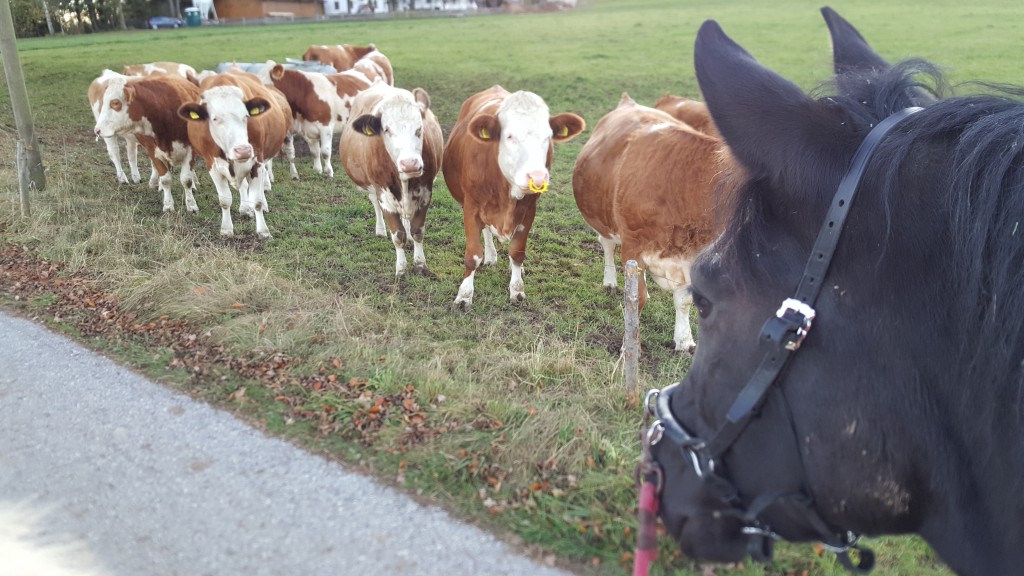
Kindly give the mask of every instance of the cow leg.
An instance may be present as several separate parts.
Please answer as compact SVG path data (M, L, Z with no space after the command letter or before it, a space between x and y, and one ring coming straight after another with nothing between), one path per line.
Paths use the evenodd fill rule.
M509 257L511 273L511 277L509 286L510 302L514 304L522 302L526 299L523 280L523 264L525 257L528 236L536 211L526 212L520 229L512 237L509 243Z
M484 227L483 231L484 251L483 265L496 265L497 261L497 252L494 244L493 235L490 228Z
M119 146L116 136L103 138L105 143L109 157L115 167L117 180L122 183L128 183L128 178L122 169Z
M163 212L174 212L174 201L171 186L172 176L167 165L162 161L152 157L153 170L157 177L157 186L159 190L163 195Z
M381 206L377 194L376 190L371 187L368 189L368 197L374 208L376 221L375 224L375 235L383 237L387 235L387 229L385 223Z
M677 286L673 291L673 300L675 308L675 313L674 342L676 351L685 351L691 353L695 351L696 345L691 331L689 314L692 302L692 297L688 286Z
M194 194L196 188L195 179L195 174L193 168L193 161L190 155L182 165L180 175L180 181L184 189L186 210L191 213L198 213L199 209L195 199Z
M464 225L466 232L466 247L464 259L465 269L465 275L452 307L467 311L472 307L472 301L474 293L474 282L475 272L483 260L483 247L481 243L482 222L474 216L469 215L468 211L464 211Z
M285 138L283 149L285 156L289 163L290 175L293 180L298 180L299 178L295 162L294 134L290 133Z
M406 221L409 225L409 235L412 239L414 256L413 257L413 273L420 275L429 275L429 271L427 265L423 248L424 235L423 232L427 210L427 206L423 206L416 211L411 220Z
M157 188L159 183L159 179L160 175L158 170L156 167L154 160L151 164L151 173L148 184L150 188Z
M610 294L615 294L617 287L617 275L614 254L617 243L614 239L602 237L599 233L598 238L604 252L604 267L603 286L608 289Z
M238 184L239 198L239 205L238 210L239 214L251 217L254 217L253 199L250 193L249 179L245 178Z
M272 237L264 217L266 201L263 185L266 177L265 172L268 166L264 165L260 165L257 169L257 174L251 178L246 178L248 182L249 197L252 203L256 225L256 231L259 236L264 239L271 239ZM230 197L228 203L230 207Z
M322 127L319 132L320 144L319 153L324 166L324 172L327 177L334 178L334 171L331 163L333 131L333 126L329 125L326 127Z
M311 153L313 160L314 171L319 174L323 174L322 154L321 156L320 147L321 147L318 135L310 136L304 135Z
M138 166L138 141L131 135L125 136L126 152L132 182L137 184L141 182L141 177Z
M233 224L231 216L232 197L230 184L227 177L219 171L215 169L211 169L209 173L216 189L219 203L222 213L220 232L221 235L227 237L233 236Z
M391 239L396 251L396 277L404 275L407 270L407 261L404 248L407 238L406 228L400 213L389 210L383 210L384 217L391 232ZM383 188L380 193L383 194L391 194L390 190Z

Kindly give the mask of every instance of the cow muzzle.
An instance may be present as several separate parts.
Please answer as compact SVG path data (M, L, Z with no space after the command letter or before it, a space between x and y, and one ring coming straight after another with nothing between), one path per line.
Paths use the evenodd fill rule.
M231 149L231 160L238 161L247 161L253 158L254 154L254 148L249 144L236 146Z
M529 193L540 194L547 191L549 187L548 171L533 171L527 174L527 181Z
M422 176L424 168L422 160L419 158L407 158L401 160L398 164L400 176L403 179L408 179Z

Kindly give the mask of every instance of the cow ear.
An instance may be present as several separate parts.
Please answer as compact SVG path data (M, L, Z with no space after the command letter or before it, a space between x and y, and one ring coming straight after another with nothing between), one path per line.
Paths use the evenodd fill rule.
M257 116L267 111L271 106L269 102L263 98L259 97L256 97L249 100L245 103L246 109L248 110L249 116Z
M487 114L479 114L472 119L469 124L468 129L470 136L479 141L484 142L495 142L501 139L501 125L499 120L495 115Z
M124 93L124 101L127 105L132 102L136 95L136 89L134 85L130 84L126 84L123 91Z
M273 80L280 80L284 75L285 70L282 64L277 64L271 69L270 76Z
M828 27L832 44L834 68L835 74L839 76L850 73L859 73L883 71L890 68L890 64L874 51L857 29L827 6L820 9Z
M381 131L381 120L379 116L367 114L359 117L352 121L352 128L363 135L372 137L375 136L379 136Z
M415 100L420 106L423 112L430 109L430 98L428 93L424 89L417 87L412 92Z
M181 105L178 110L178 115L182 118L188 121L199 122L205 122L208 118L208 114L205 105L194 102L189 102Z
M752 178L766 177L774 181L796 182L801 172L809 166L827 166L834 163L835 147L826 144L849 138L848 129L836 119L834 110L811 99L795 84L759 64L752 56L725 34L716 22L708 20L699 28L695 45L694 60L697 79L714 122L736 159L747 168Z
M549 123L553 133L553 139L557 142L565 142L570 140L582 132L585 128L585 122L582 117L572 113L564 113L550 117Z

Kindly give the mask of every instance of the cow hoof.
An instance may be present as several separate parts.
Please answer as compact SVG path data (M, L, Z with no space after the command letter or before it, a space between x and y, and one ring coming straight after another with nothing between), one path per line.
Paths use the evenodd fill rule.
M606 291L609 296L616 296L617 294L617 286L615 285L605 285L604 287Z
M174 207L172 206L166 206L162 209L165 214L172 213L174 212Z
M272 240L273 238L272 234L268 232L262 232L257 235L263 240Z
M233 238L234 234L233 235L233 231L221 231L221 237L226 239L229 238Z
M525 301L526 298L524 293L518 292L510 296L510 303L515 304L519 304Z
M428 268L425 264L414 264L412 274L420 276L428 277L432 278L436 277Z
M677 345L674 350L682 355L694 355L696 348L696 344L682 345Z
M470 312L472 308L472 300L456 300L452 305L452 310L466 313Z
M129 181L127 177L128 176L122 175L117 177L118 183L122 183L127 184Z

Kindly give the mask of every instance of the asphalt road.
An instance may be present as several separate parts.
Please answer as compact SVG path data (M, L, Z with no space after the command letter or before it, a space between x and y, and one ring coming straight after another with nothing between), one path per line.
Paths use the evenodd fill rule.
M46 540L75 540L88 548L106 574L129 576L332 576L381 574L426 576L495 575L563 576L568 574L527 560L488 533L453 519L440 509L422 506L403 494L255 430L227 414L169 390L32 323L0 312L0 503L28 504L47 511L36 534Z

